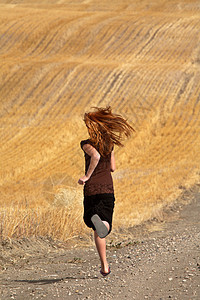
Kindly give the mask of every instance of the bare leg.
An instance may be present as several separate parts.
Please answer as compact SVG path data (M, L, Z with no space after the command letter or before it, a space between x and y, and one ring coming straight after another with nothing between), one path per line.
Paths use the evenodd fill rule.
M106 256L106 239L104 238L100 238L97 234L95 230L94 232L94 236L96 247L98 251L101 263L101 270L106 273L108 272L109 268ZM107 228L110 229L109 223L105 221L103 221Z

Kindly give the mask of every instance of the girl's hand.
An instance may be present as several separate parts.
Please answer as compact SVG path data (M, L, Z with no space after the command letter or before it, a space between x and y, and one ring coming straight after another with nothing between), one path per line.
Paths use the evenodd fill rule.
M88 177L84 175L85 176L81 177L78 181L78 184L82 185L86 184L85 183L89 178Z
M98 163L100 159L100 155L96 149L92 146L89 144L85 144L84 146L83 144L83 149L91 158L90 157L90 162L86 175L85 175L78 180L78 182L80 185L84 185L87 180L89 180Z

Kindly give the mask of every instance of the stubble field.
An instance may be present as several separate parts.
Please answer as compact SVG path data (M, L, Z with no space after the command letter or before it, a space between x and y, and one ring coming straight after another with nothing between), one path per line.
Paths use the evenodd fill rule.
M65 241L72 241L74 237L89 233L82 220L82 187L78 186L77 181L84 171L84 157L79 145L81 140L88 136L82 119L84 112L95 106L111 105L114 112L122 114L136 130L135 134L125 142L125 148L115 149L117 169L113 176L116 196L114 223L115 230L135 225L154 217L162 220L163 208L172 204L183 191L199 181L200 156L199 152L200 138L200 9L199 1L133 1L58 1L0 1L0 135L1 139L0 156L0 232L1 239L37 236L47 236Z

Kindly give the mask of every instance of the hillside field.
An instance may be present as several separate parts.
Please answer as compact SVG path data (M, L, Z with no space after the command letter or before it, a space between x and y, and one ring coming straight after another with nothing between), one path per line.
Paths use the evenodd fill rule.
M84 172L84 156L80 146L80 141L88 137L83 120L84 111L88 111L94 106L104 107L110 104L115 113L122 114L137 131L126 141L123 148L115 148L117 170L113 175L116 198L113 229L117 231L120 228L127 228L152 218L163 219L162 212L164 207L171 205L184 190L199 182L200 150L200 3L196 0L172 0L142 1L118 0L108 1L102 0L50 1L0 0L0 199L0 239L36 236L49 236L55 239L67 241L84 234L88 237L90 232L82 222L82 187L77 184L78 179Z

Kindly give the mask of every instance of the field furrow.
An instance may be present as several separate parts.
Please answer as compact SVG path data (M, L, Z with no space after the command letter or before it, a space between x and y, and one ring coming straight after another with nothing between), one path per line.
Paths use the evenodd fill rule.
M56 213L55 195L65 188L70 196L77 192L76 200L79 214L82 208L81 187L77 185L77 180L84 172L84 155L80 147L80 140L87 138L88 134L83 121L84 112L90 110L94 106L112 106L114 112L121 114L133 125L136 131L125 143L125 148L114 147L118 170L113 175L116 193L115 226L125 227L134 225L158 215L166 205L171 204L183 191L199 181L200 109L200 75L199 71L200 9L197 1L177 0L165 2L159 0L155 2L122 0L110 2L104 1L57 1L4 1L0 0L0 136L1 140L0 155L0 175L1 193L0 202L6 209L16 205L21 205L26 213L27 204L34 210L44 208L48 211L52 206Z
M1 35L0 44L0 52L2 55L2 52L6 52L8 46L12 43L12 46L15 41L18 35L18 30L19 32L24 23L20 22L16 22L8 28L8 30Z

